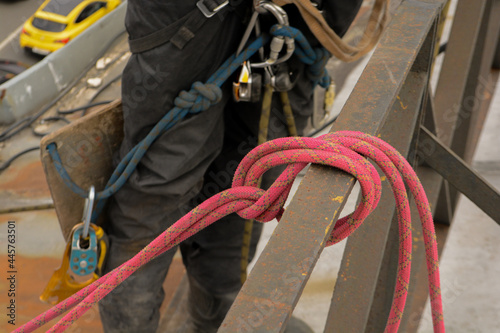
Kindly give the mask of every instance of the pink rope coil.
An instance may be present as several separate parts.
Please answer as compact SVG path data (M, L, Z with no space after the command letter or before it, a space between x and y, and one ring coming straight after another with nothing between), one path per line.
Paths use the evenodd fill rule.
M371 158L385 174L391 186L396 202L400 238L398 268L394 297L385 332L397 332L403 314L410 277L412 244L411 229L411 219L405 181L415 199L422 224L426 254L434 332L445 332L444 326L439 274L437 245L432 216L427 198L415 172L404 158L391 146L380 139L360 132L343 131L325 135L319 138L303 138L297 137L277 139L259 146L250 152L241 162L236 171L231 188L210 198L192 210L154 240L134 257L87 287L15 330L14 332L31 332L51 320L69 310L71 310L47 332L62 332L76 320L141 266L228 214L235 212L244 218L267 222L282 216L284 205L296 176L309 163L328 165L350 173L359 181L362 193L362 201L352 214L338 220L327 242L327 246L335 244L353 233L378 204L381 193L381 181L378 173L374 167L365 157ZM289 164L285 170L267 191L257 188L258 180L263 173L272 167L283 164Z

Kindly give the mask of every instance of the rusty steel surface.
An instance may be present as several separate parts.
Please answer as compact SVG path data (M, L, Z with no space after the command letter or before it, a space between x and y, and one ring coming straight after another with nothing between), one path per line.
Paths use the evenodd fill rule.
M80 222L84 205L84 199L72 191L62 180L46 148L52 142L56 143L62 162L72 180L79 186L87 189L93 184L98 191L103 189L113 170L112 160L113 152L118 149L123 136L123 122L121 108L121 100L117 100L108 105L103 106L100 110L81 118L66 126L44 137L40 142L41 152L41 159L54 203L61 229L66 240L68 238L74 225Z
M340 270L340 276L352 276L356 279L338 279L335 290L325 331L379 332L384 330L392 302L397 266L397 257L399 241L397 222L395 215L395 204L390 196L386 196L381 199L379 206L367 220L357 233L349 238ZM405 156L409 153L410 148L414 149L417 133L415 129L422 119L422 100L425 96L424 92L428 84L429 70L432 62L436 26L429 33L412 70L393 108L394 115L386 124L381 132L382 138L394 146ZM390 186L384 182L383 193L390 193ZM351 320L350 313L356 313L357 321ZM410 77L414 72L419 73L418 77Z
M382 197L378 206L358 230L348 239L333 296L325 331L345 331L362 332L366 330L370 312L375 308L377 313L376 318L377 325L384 329L389 313L393 293L391 291L386 295L375 296L376 283L379 277L381 267L389 232L395 212L395 202L391 194L391 188L387 181L383 181ZM395 104L390 110L391 114L381 131L381 138L391 144L404 156L408 154L417 123L420 123L421 103L427 86L428 72L411 72L402 88ZM393 290L395 281L394 275L383 281L389 290ZM427 50L428 66L433 52ZM357 320L351 320L351 313L356 313ZM394 236L396 245L398 244L398 233ZM382 305L385 298L388 302L388 307ZM396 247L396 261L397 259L397 245Z
M491 185L472 169L456 154L437 139L434 135L424 128L423 128L420 134L420 142L428 148L419 155L424 158L426 163L436 171L454 187L472 201L498 224L500 224L500 210L498 206L500 202L500 193Z
M453 129L460 113L464 111L464 98L468 96L474 96L474 92L470 92L472 76L479 71L482 50L484 46L485 28L488 24L483 19L489 0L459 0L449 38L435 94L435 116L439 139L445 144L449 146L453 139Z
M481 129L484 118L480 113L481 109L480 105L485 101L486 96L481 94L488 84L489 74L495 49L491 44L495 45L498 40L499 19L498 2L493 8L493 0L483 1L467 1L463 0L458 3L456 20L461 24L454 25L455 37L450 36L450 54L454 55L458 52L463 53L471 45L475 45L469 59L466 81L459 83L458 87L463 86L462 95L458 96L452 94L448 96L448 89L452 89L446 82L455 77L452 66L456 64L452 61L454 57L445 57L445 61L451 59L447 63L443 63L443 68L436 94L436 108L440 129L438 137L466 162L470 162L477 142L469 139L476 129ZM436 219L450 224L457 204L459 194L455 189L447 187L446 182L439 197ZM448 219L441 213L450 207L452 216ZM470 38L469 43L461 39L465 33L464 37ZM469 35L464 30L465 25L470 28ZM451 98L462 98L455 101ZM457 93L458 91L451 90L451 92Z
M294 308L342 208L354 184L354 178L340 172L335 172L325 167L312 167L307 173L290 205L242 289L218 332L282 332ZM356 130L375 135L379 134L391 112L403 85L410 73L414 62L436 20L441 5L408 0L401 5L356 86L332 130Z
M488 46L494 33L490 30L498 30L498 24L500 20L498 8L499 2L495 2L493 11L487 10L492 3L485 0L478 1L472 0L459 0L438 84L435 99L429 103L428 112L435 121L438 136L445 145L450 145L457 134L464 135L460 131L464 118L468 119L471 115L471 109L466 107L466 101L477 97L482 104L489 104L489 100L477 95L481 91L480 87L485 88L484 80L489 70L489 64L480 63L492 57L494 48ZM449 187L447 182L443 182L441 176L433 169L424 165L417 168L417 173L422 182L432 208L437 222L446 224L436 224L439 248L443 247L447 239L449 227L453 217L453 202L449 195ZM427 287L424 248L422 238L416 237L412 262L413 266L407 305L400 328L403 332L416 332L427 298ZM421 150L433 148L425 142L421 142ZM472 127L482 127L480 123L475 123ZM474 146L467 154L473 154ZM490 41L485 43L486 34ZM431 121L425 124L433 126ZM484 30L488 26L488 33Z
M470 101L471 97L475 97L475 87L481 65L488 23L484 16L489 17L489 10L492 0L459 0L445 55L436 90L434 108L438 138L447 146L454 145L458 147L458 142L462 140L455 135L458 127L462 135L467 136L471 123L471 106L466 106L465 100ZM447 224L452 222L454 206L457 198L457 193L452 193L446 183L439 182L436 186L441 187L434 220ZM463 147L458 150L459 157L464 155Z
M491 100L494 94L495 85L498 80L498 71L492 72L491 70L494 58L497 50L496 45L498 44L500 32L500 0L493 0L489 14L488 26L486 34L483 56L479 73L478 90L475 92L479 102L476 107L477 111L473 112L472 117L472 123L475 125L471 127L468 141L466 142L465 153L463 157L464 161L470 163L478 143L480 134L482 133L484 121L488 113Z
M489 0L484 4L483 15L480 21L476 43L476 47L473 55L469 74L471 78L467 81L460 105L460 110L458 116L459 121L455 123L455 127L450 146L455 153L462 158L469 156L465 161L470 162L471 153L467 154L467 150L469 135L473 127L478 126L475 116L479 110L479 106L482 100L482 96L478 96L478 91L477 87L482 84L481 79L483 82L488 79L486 77L490 71L494 52L494 47L490 47L489 52L486 52L489 43L493 44L498 40L498 27L494 32L490 29L492 5L493 0ZM486 72L480 70L483 69L485 57L488 59L488 67ZM487 36L491 37L488 44ZM470 8L464 8L467 12ZM436 107L442 107L442 105L436 105ZM489 30L493 33L488 34ZM468 45L463 46L470 47Z

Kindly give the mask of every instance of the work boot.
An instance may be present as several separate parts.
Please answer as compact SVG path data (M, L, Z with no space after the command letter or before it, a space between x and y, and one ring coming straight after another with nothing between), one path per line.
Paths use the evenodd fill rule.
M218 295L213 295L200 285L195 279L190 277L189 282L190 286L188 298L188 304L189 318L187 323L183 328L183 332L188 333L214 333L218 330L237 295L238 291L230 293ZM312 329L303 321L296 317L292 316L288 322L285 333L314 333Z

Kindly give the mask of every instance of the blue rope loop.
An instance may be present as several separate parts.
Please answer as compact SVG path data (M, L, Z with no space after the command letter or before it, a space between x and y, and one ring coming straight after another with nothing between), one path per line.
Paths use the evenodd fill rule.
M75 193L81 197L86 198L88 197L88 192L82 189L74 183L64 167L61 160L60 156L57 151L57 145L53 142L47 145L47 149L51 157L55 168L66 185Z
M270 37L265 35L258 38L237 56L233 55L227 59L215 73L205 83L195 82L189 91L182 91L174 101L174 107L157 123L146 137L127 153L116 168L107 183L103 191L96 193L96 199L97 203L92 215L91 220L94 224L105 205L107 199L121 188L136 168L139 162L156 138L179 122L189 113L199 113L222 100L222 92L220 88L225 81L247 60L269 41ZM325 82L331 82L325 67L330 54L326 51L313 50L302 33L297 29L291 27L275 25L271 30L271 35L294 38L299 47L296 47L295 52L299 59L308 65L310 73L309 77L314 84L318 83L324 87ZM55 143L51 143L46 146L56 169L64 183L75 193L84 199L89 194L73 182L63 165Z
M294 38L296 46L295 51L296 56L305 64L309 65L307 75L309 79L313 82L313 86L319 85L324 88L326 88L331 84L331 79L326 69L326 65L331 55L325 48L315 48L313 49L301 31L295 28L288 26L274 25L269 32L274 36L282 36L292 38Z
M318 84L325 89L329 86L331 82L331 78L328 73L326 69L326 65L330 57L330 53L324 48L316 48L314 50L316 54L316 59L313 64L309 66L307 74L308 78L314 83L314 85Z

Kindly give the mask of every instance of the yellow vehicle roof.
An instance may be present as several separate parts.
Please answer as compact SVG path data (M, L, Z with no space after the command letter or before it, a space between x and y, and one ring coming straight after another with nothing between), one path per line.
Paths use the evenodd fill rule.
M39 18L48 20L56 22L63 24L67 24L71 22L79 12L75 12L75 9L79 8L82 9L89 3L95 2L95 0L63 0L65 1L57 0L46 0L35 13L34 16Z
M80 3L85 2L85 0L63 0L65 1L57 0L50 0L46 2L46 4L40 9L46 12L51 13L63 16L68 16L71 12L71 11L77 7Z

